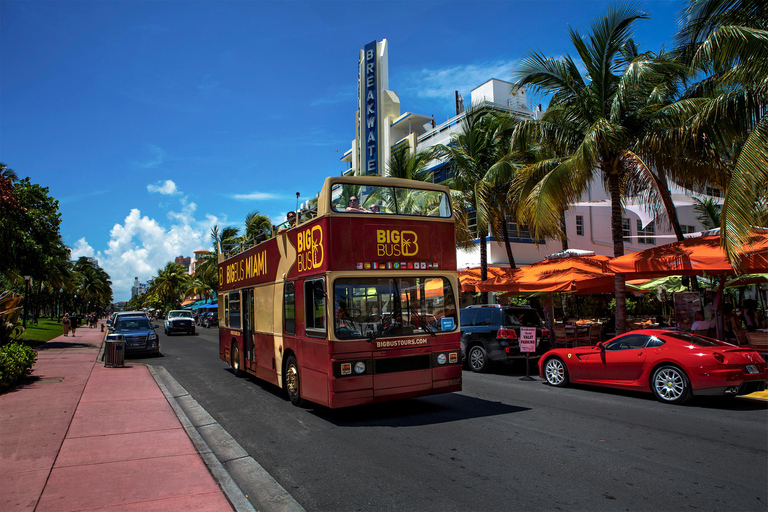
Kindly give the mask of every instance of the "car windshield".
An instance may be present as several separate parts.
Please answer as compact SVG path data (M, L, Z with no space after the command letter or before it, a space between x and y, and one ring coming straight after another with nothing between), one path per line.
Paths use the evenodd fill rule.
M381 336L398 336L422 334L431 334L455 330L458 324L456 308L451 284L447 279L440 277L409 277L405 278L347 278L337 279L334 284L334 315L336 336L340 339L354 339L367 338L372 340Z
M190 311L173 311L169 313L168 318L186 317L190 318L194 317Z
M728 344L718 341L686 333L678 332L671 332L669 333L665 333L664 336L676 339L701 347L716 347L727 346Z
M129 331L148 330L153 328L148 319L144 318L122 318L118 320L116 326L116 330L121 331Z

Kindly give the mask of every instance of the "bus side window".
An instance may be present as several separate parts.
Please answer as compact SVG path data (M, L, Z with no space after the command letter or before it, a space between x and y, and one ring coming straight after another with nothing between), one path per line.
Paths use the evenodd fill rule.
M228 327L231 328L238 329L241 327L240 308L240 292L239 291L235 292L231 292L229 295L229 308Z
M318 279L305 281L304 288L305 302L305 309L304 313L305 321L305 331L308 336L319 337L325 337L327 329L326 322L326 304L325 279Z
M295 287L294 282L286 282L284 289L284 308L285 330L285 334L295 334L296 332L295 295Z
M224 318L226 326L228 327L230 326L229 315L229 295L225 295L224 298Z

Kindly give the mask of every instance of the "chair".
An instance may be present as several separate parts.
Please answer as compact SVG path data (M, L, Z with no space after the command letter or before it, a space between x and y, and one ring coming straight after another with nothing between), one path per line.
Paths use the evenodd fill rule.
M746 335L748 342L749 347L759 352L768 352L768 333L760 332L747 332Z
M555 336L555 347L566 347L573 346L573 337L569 336L564 325L560 324L553 325L553 329Z
M584 344L593 346L602 340L602 325L596 323L589 326L589 329L587 333L587 337L582 339L587 342Z

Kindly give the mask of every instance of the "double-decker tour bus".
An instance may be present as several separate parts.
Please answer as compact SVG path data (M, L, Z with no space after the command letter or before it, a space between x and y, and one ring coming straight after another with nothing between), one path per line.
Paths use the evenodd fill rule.
M284 389L295 406L307 401L334 408L461 390L460 335L457 308L457 281L453 215L448 188L436 184L381 177L337 177L325 179L314 214L301 216L296 224L281 230L273 237L237 254L219 252L219 330L220 358L231 365L236 375L251 374Z

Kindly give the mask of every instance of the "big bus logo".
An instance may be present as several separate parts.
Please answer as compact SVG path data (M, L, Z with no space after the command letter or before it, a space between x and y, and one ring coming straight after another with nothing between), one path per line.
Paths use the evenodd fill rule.
M304 272L316 269L322 266L324 258L323 245L323 234L321 226L315 226L310 229L299 232L297 245L298 257L298 272Z
M377 255L390 257L409 256L414 256L419 252L418 237L414 231L405 230L401 231L395 230L377 230Z

